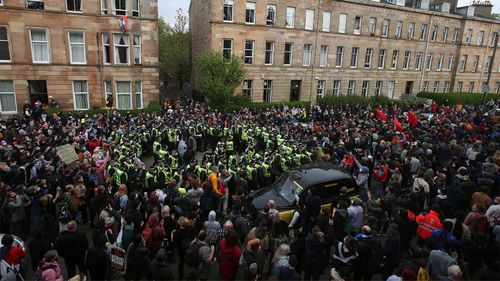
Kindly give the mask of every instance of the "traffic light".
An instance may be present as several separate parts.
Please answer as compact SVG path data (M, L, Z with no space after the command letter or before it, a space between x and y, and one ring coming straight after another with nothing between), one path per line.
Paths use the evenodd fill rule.
M112 94L108 94L106 98L106 107L111 108L113 107L113 98Z

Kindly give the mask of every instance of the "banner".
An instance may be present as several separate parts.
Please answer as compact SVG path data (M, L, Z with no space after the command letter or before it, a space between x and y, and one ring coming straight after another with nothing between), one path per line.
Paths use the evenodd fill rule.
M78 160L78 155L77 155L73 146L69 144L67 144L57 147L56 146L57 153L61 160L68 164L72 163Z

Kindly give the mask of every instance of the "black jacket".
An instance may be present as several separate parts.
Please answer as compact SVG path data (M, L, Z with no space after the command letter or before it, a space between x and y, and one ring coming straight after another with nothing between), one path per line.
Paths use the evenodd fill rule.
M91 279L94 280L106 280L107 278L108 267L110 259L110 257L105 248L99 248L93 247L88 250L85 263L86 267L89 271Z
M56 244L56 249L61 256L66 260L74 261L77 264L83 264L85 254L89 246L87 238L84 233L77 230L78 231L73 232L65 231L61 233L57 239Z

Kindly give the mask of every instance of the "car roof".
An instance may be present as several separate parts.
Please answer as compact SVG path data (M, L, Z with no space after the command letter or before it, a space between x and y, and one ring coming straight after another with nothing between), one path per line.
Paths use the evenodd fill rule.
M351 175L338 168L339 167L327 162L318 162L316 163L302 166L296 169L291 170L290 173L292 175L297 175L301 178L295 181L303 187L307 187L313 184L329 181L335 180L346 179L352 179Z

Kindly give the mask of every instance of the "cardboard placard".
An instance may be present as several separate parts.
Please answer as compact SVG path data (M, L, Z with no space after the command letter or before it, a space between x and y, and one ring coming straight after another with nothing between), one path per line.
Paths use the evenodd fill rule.
M68 144L64 145L63 145L56 148L58 156L62 159L61 160L68 164L72 163L78 160L78 156L75 151L75 149L72 145Z

